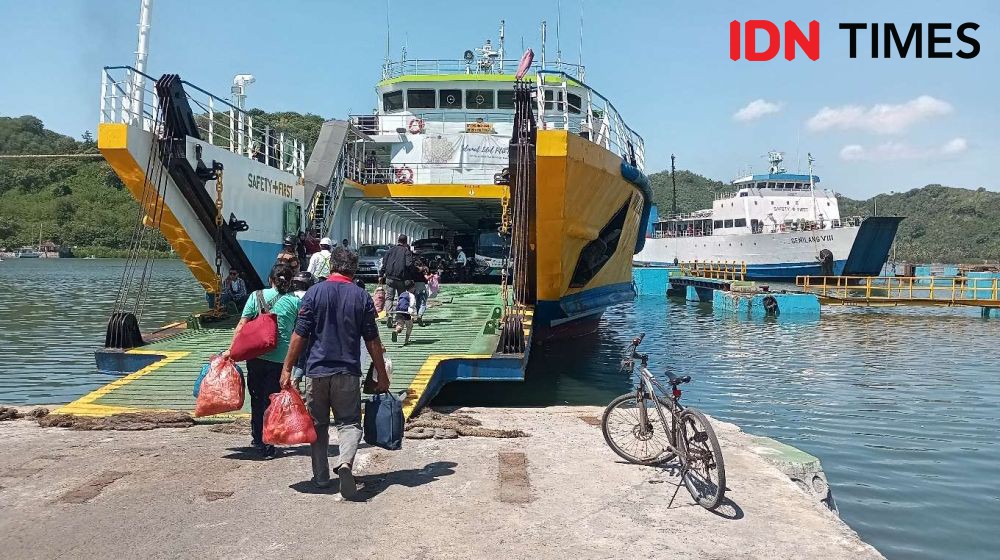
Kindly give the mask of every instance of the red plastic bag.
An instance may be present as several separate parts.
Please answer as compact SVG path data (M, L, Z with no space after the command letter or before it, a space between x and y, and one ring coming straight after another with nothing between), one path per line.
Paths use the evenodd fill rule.
M244 402L244 385L243 378L232 359L224 358L220 355L212 358L210 362L208 371L201 383L196 403L195 413L196 417L206 416L235 411L242 409Z
M270 395L270 404L265 415L263 430L263 442L272 445L292 445L316 442L317 436L313 420L297 390L293 389L284 389L279 392Z
M282 295L269 302L265 302L262 291L257 291L254 295L257 299L258 315L247 322L233 340L230 350L230 357L235 361L244 361L256 358L276 348L278 343L278 329L277 316L271 312L271 308Z

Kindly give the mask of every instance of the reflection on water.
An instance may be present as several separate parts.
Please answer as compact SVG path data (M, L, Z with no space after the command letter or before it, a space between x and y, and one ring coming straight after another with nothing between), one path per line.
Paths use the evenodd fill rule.
M0 284L5 288L0 307L0 403L51 403L66 402L108 382L110 378L95 371L93 351L103 345L107 319L113 307L124 264L123 260L39 259L13 259L0 262ZM205 306L204 294L183 264L175 260L156 261L142 323L143 330L186 318L192 311Z
M452 384L434 403L515 405L604 404L630 387L630 380L617 370L623 348L639 331L647 334L642 350L650 354L653 371L669 368L695 377L685 394L687 402L754 433L771 436L821 457L845 520L889 558L992 558L1000 548L1000 533L994 530L1000 511L1000 379L1000 320L980 318L978 309L897 310L826 309L821 320L747 322L714 315L709 308L649 296L606 312L600 331L585 339L533 348L527 383ZM109 381L95 371L91 352L101 344L121 273L121 260L31 260L0 262L0 281L7 289L0 305L0 403L65 402ZM181 262L158 260L143 325L145 329L179 319L204 306L203 294Z
M526 384L451 384L434 403L527 404L604 404L630 387L630 381L617 368L625 344L640 331L648 333L641 349L650 354L652 371L671 369L695 377L685 392L686 401L751 432L774 437L820 457L832 484L843 519L889 558L995 558L1000 546L1000 535L994 528L1000 516L1000 380L997 375L1000 362L1000 319L982 320L978 309L824 309L822 320L746 322L712 314L711 307L691 305L658 297L645 297L607 312L598 333L585 339L535 349Z

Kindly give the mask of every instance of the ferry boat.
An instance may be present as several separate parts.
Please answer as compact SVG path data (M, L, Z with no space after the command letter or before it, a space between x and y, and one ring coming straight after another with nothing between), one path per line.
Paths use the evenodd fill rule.
M874 276L880 274L887 260L901 217L843 218L840 213L837 196L832 190L816 188L821 179L812 173L812 156L808 175L789 173L782 165L782 153L773 151L768 154L769 173L747 175L733 181L734 190L717 196L712 208L656 220L648 232L651 237L634 259L636 266L667 266L683 263L722 263L746 266L746 277L751 280L792 281L799 275Z
M530 48L521 59L504 59L503 23L497 50L487 43L455 60L386 60L376 87L376 112L326 122L306 163L306 145L255 119L242 108L246 86L254 82L251 75L236 75L230 102L168 73L157 79L143 72L142 64L104 68L98 147L145 213L141 224L157 228L210 296L220 293L220 283L231 268L239 270L251 290L262 287L284 237L306 231L358 245L392 244L400 233L412 239L443 237L467 248L474 245L482 219L496 220L510 240L510 281L503 275L503 309L494 326L507 333L497 352L527 353L531 339L574 335L593 330L606 307L633 298L632 257L643 248L652 195L644 173L643 139L627 125L612 103L585 82L584 66L555 61L535 60ZM138 336L134 314L142 305L117 303L107 341L132 339L123 328Z
M25 246L17 250L15 257L18 258L40 258L42 255L42 253L32 247Z

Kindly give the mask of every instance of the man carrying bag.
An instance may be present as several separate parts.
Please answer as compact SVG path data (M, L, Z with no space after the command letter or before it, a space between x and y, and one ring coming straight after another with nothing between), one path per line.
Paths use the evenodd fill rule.
M311 338L306 361L306 405L312 415L317 434L316 442L311 444L313 481L320 489L330 487L330 475L328 455L330 412L334 413L334 425L338 432L339 454L336 470L340 484L340 494L347 499L353 499L357 493L352 467L362 434L361 421L361 366L360 345L363 338L374 364L377 375L376 390L383 393L389 389L389 377L383 357L383 347L379 337L373 300L367 292L353 283L358 261L357 255L341 247L335 247L331 253L331 277L308 290L304 296L279 383L284 388L291 387L292 371Z
M383 258L383 263L379 274L385 278L386 284L385 292L388 309L394 309L395 298L405 290L404 282L409 279L415 279L417 272L414 260L414 256L408 245L408 239L406 235L399 235L396 245L389 249ZM387 325L392 327L393 319L393 313L387 313Z

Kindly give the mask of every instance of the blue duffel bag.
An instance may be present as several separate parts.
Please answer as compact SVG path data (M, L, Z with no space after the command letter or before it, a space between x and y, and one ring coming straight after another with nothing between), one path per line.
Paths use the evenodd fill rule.
M364 426L364 440L367 444L390 450L400 450L402 445L404 426L403 404L401 400L390 392L373 394L365 403Z

